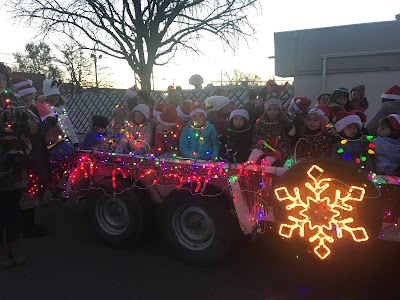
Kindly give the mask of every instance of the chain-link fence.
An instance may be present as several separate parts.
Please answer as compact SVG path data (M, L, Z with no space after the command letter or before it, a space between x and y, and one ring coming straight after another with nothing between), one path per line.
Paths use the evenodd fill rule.
M84 134L90 131L90 127L91 117L94 115L101 115L111 119L112 111L115 106L119 104L126 105L126 99L125 91L114 91L110 90L110 91L100 93L84 92L77 94L68 95L66 98L67 102L66 108L70 119L78 133ZM242 87L224 87L224 89L228 98L235 102L235 107L242 107L248 100L248 90L258 90L262 87L250 87L246 88ZM183 99L198 99L202 102L212 95L215 89L204 89L200 90L182 90ZM152 91L152 96L156 103L162 103L167 101L167 93L163 91ZM290 87L282 91L281 98L283 102L289 101L292 97L292 91Z

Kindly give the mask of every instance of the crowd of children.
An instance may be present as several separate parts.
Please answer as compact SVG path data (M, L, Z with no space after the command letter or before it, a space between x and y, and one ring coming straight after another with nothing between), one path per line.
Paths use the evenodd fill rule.
M0 154L0 181L5 183L0 186L0 262L0 268L26 262L26 257L18 252L18 207L22 198L29 198L25 176L31 170L35 170L40 182L37 194L41 199L51 176L49 158L61 159L79 149L133 155L153 155L166 158L175 158L179 157L200 160L226 161L232 163L259 162L263 159L272 165L283 166L289 158L296 163L303 160L324 157L332 157L344 160L359 167L368 172L400 176L400 113L392 108L400 102L400 87L394 86L383 93L379 119L375 115L376 132L369 132L376 137L369 136L365 113L368 103L363 84L349 90L342 87L334 90L332 94L322 94L317 99L318 103L312 107L312 100L304 96L294 98L285 107L273 89L266 87L257 92L249 91L249 102L243 107L237 108L232 105L232 101L220 90L203 102L196 99L183 100L182 93L170 95L171 102L155 105L149 92L141 91L135 86L127 90L127 105L117 105L112 112L112 121L101 115L92 116L92 127L81 146L65 108L65 100L60 94L58 81L48 80L43 81L43 95L33 100L36 90L28 79L20 78L10 79L6 66L0 64L0 92L1 97L0 120ZM26 228L34 229L33 218L35 205L25 207ZM8 251L2 250L1 243L5 231L7 234ZM13 177L13 184L7 182Z

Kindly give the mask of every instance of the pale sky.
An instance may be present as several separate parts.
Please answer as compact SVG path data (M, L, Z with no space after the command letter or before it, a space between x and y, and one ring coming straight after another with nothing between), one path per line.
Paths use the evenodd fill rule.
M384 0L380 1L364 0L341 0L329 1L307 0L299 1L294 0L278 1L260 0L262 10L259 10L250 16L257 31L256 35L248 40L250 47L243 41L234 55L229 49L224 50L222 46L205 40L200 42L200 48L207 56L194 57L179 54L169 66L154 67L155 89L165 90L169 84L180 85L184 88L193 88L188 83L189 77L194 74L201 74L204 79L204 86L212 81L219 81L221 72L229 72L236 68L246 73L258 73L264 80L274 77L274 60L266 57L274 55L274 32L362 23L394 20L396 14L400 14L400 0ZM3 36L0 52L0 61L12 63L13 58L10 54L17 51L23 52L26 43L34 41L35 32L31 29L13 23L5 8L0 6L1 27ZM103 58L97 63L101 66L109 65L112 74L107 80L114 82L114 86L118 88L126 88L134 84L133 73L125 61ZM48 37L44 40L49 44L55 42ZM0 0L1 5L6 0Z

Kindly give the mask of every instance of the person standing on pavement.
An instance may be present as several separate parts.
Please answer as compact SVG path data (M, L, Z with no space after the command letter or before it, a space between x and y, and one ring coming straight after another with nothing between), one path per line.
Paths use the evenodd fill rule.
M27 163L28 170L36 179L37 191L35 191L34 195L30 195L28 192L24 193L21 203L22 211L22 230L24 237L39 237L47 234L47 232L41 224L35 224L35 210L36 206L44 205L45 201L45 193L51 178L50 153L46 145L45 137L46 127L40 116L39 109L35 106L34 101L36 90L32 85L32 81L24 78L17 77L11 79L13 91L15 95L24 106L32 111L36 115L38 122L37 121L38 130L30 139L32 145L31 158Z
M27 260L27 256L23 254L20 243L19 229L20 217L20 202L22 194L22 190L27 188L28 179L26 162L31 150L31 144L29 137L35 133L37 129L33 114L26 107L17 107L12 100L13 96L11 92L9 74L8 69L5 65L0 63L0 268L4 269L16 265L24 264Z

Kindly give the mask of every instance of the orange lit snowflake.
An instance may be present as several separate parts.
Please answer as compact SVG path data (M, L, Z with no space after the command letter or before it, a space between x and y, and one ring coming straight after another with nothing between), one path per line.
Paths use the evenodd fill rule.
M326 193L329 189L331 182L337 179L332 178L320 178L325 171L317 165L313 165L307 172L308 176L313 182L306 182L305 186L308 190L305 202L298 187L294 187L294 196L290 195L286 187L282 187L275 189L276 198L280 201L288 200L292 202L286 206L287 211L292 211L294 215L289 215L287 218L295 223L291 224L282 224L279 230L279 234L284 237L288 238L292 237L294 230L298 228L300 237L304 237L306 232L310 243L318 242L314 250L315 254L324 259L330 255L331 251L326 242L334 243L334 233L339 238L343 238L343 230L350 233L354 241L361 242L368 240L368 235L364 227L350 227L354 220L349 214L342 215L340 211L351 212L355 208L347 203L350 201L362 201L365 194L365 189L361 187L351 186L344 196L342 196L342 191L336 190L330 193ZM331 197L322 195L325 193L330 195Z

